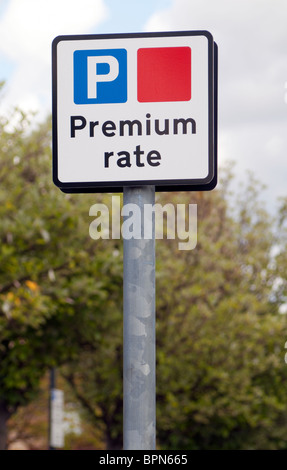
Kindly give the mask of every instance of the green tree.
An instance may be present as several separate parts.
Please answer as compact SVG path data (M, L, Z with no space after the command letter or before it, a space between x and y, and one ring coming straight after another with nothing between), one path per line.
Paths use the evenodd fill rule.
M158 203L198 203L198 245L193 251L178 251L178 240L157 241L157 420L158 446L169 449L238 449L287 448L285 433L286 413L285 399L286 367L284 360L286 333L286 316L277 314L286 301L286 201L282 201L278 216L274 222L260 203L260 188L253 178L249 178L238 199L233 199L227 183L230 178L221 172L221 185L210 193L171 193L158 195ZM0 238L0 449L5 447L6 421L20 406L28 403L37 391L40 379L47 368L64 363L63 373L94 423L101 428L109 448L121 447L122 436L122 261L120 240L91 240L89 236L89 208L94 202L109 201L109 196L64 195L51 182L51 133L49 120L31 131L26 117L18 112L20 117L14 127L1 118L0 151Z
M278 309L283 300L274 287L279 274L284 275L272 253L278 243L273 221L260 201L261 185L250 176L237 199L231 194L228 183L232 176L227 169L225 178L222 170L220 187L211 193L197 193L157 194L158 202L192 203L198 204L198 245L193 251L178 251L178 240L157 241L157 441L161 449L278 449L287 447L285 432L286 414L285 393L287 374L284 358L284 346L286 335L286 317L278 314ZM65 368L64 374L95 424L101 427L108 437L107 442L111 448L121 443L122 391L121 381L122 359L120 352L122 321L115 305L112 316L95 329L103 331L102 342L89 344L78 361Z
M198 203L198 244L194 251L178 253L175 263L175 246L167 256L167 246L159 246L158 313L158 363L158 437L161 447L172 449L276 449L287 447L285 432L286 414L285 393L287 374L283 351L286 334L286 317L278 314L279 301L274 298L274 287L278 274L278 264L273 261L272 250L276 243L273 221L260 202L261 187L250 175L245 188L242 184L240 197L234 200L234 211L231 210L231 196L228 191L228 173L225 181L221 172L223 180L220 189L210 194L200 194L196 196Z
M0 449L6 446L6 422L20 405L24 405L32 399L38 388L39 381L46 369L73 357L83 345L77 338L85 317L87 328L89 321L88 314L101 315L105 311L108 295L106 277L112 286L118 285L119 274L113 267L108 254L95 253L95 245L89 236L89 208L96 198L88 195L76 196L64 195L52 184L51 167L51 128L49 119L32 130L28 118L18 110L11 120L1 118L0 149L0 215L1 219L0 234L1 241L0 252ZM98 334L91 330L91 335Z

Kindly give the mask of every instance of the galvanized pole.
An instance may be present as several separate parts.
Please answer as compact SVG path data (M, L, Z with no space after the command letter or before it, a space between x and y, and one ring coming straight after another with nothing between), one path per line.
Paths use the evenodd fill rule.
M141 219L141 239L125 239L124 233L124 310L123 371L124 411L123 416L124 450L155 450L155 424L156 416L155 393L155 227L154 216L148 220ZM131 204L136 204L139 208L143 217L145 204L154 204L155 192L154 186L143 186L139 187L124 187L124 205ZM153 234L150 239L144 239L144 222L145 224L145 233Z

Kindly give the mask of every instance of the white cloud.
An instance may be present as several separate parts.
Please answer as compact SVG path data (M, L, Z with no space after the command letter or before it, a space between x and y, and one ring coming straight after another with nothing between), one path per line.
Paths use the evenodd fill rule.
M153 15L145 26L146 31L191 30L210 30L219 48L219 160L228 158L236 161L241 174L244 168L252 169L269 187L268 196L272 205L277 195L286 193L285 186L287 143L286 123L287 115L287 39L286 30L287 4L285 0L174 0L171 7Z
M106 18L108 12L103 0L10 0L7 8L0 21L0 52L16 64L13 76L8 82L2 106L8 107L17 105L26 110L38 110L44 108L46 113L50 105L51 81L51 42L57 35L93 33L98 24Z
M222 101L222 116L228 123L233 118L237 124L239 115L244 121L256 118L268 120L276 115L282 119L286 119L285 109L280 106L284 99L283 92L284 84L287 79L287 39L286 30L287 4L286 0L178 0L174 0L172 7L152 16L144 29L149 30L163 30L208 29L212 34L219 47L219 65L220 81L226 100Z

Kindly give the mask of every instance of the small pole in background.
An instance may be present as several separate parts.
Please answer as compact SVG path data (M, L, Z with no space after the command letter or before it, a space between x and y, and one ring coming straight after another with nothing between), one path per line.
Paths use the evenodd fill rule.
M53 389L55 389L56 385L56 369L54 368L53 367L50 371L50 376L49 395L49 450L55 450L55 448L51 445L52 425L52 399Z
M50 383L49 406L49 450L56 450L60 448L64 447L63 417L64 397L64 393L62 390L56 389L56 369L52 368L50 372Z

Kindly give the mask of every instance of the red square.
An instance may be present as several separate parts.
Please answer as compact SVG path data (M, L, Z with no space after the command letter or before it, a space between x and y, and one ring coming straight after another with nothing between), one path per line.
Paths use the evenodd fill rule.
M191 47L168 47L164 48L142 48L138 50L137 59L137 70L138 102L157 102L180 101L189 101L191 98Z

